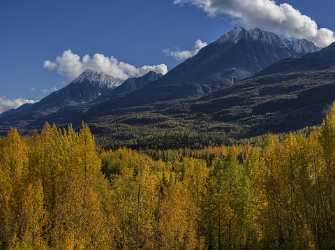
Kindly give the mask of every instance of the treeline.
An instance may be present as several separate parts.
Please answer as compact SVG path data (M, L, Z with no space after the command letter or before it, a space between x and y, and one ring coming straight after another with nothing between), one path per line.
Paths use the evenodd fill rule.
M292 133L280 139L270 134L261 146L242 145L227 147L216 147L199 150L186 150L153 151L142 153L127 149L98 151L93 137L88 127L84 125L79 133L70 127L63 131L47 124L41 133L23 139L15 130L11 130L6 138L0 139L0 248L5 249L186 249L321 249L335 249L335 105L322 125L307 136L299 133Z
M96 138L99 144L106 148L115 149L123 147L129 148L135 150L167 150L179 148L200 149L212 146L232 144L238 140L235 137L226 135L228 133L220 132L221 133L212 132L197 131L190 127L188 128L177 127L173 129L155 128L144 128L146 127L134 128L128 127L121 129L112 126L112 128L104 130L102 129L92 128L94 133L100 135Z

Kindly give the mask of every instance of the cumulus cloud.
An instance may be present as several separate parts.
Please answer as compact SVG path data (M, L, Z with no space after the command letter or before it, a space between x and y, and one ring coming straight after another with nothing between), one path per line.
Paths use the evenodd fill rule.
M42 66L47 70L55 72L70 79L71 80L79 76L83 72L88 69L107 74L117 79L125 80L131 77L138 77L142 76L151 71L158 72L156 73L166 74L168 70L167 66L165 64L155 65L146 65L141 67L137 67L128 63L120 61L114 57L108 57L102 54L94 54L93 56L87 55L81 56L74 53L70 50L65 50L62 55L57 57L54 61L46 60Z
M225 14L237 19L244 25L250 28L257 27L286 35L291 37L302 38L312 41L319 47L325 47L335 41L335 36L332 30L325 28L319 28L318 25L311 17L304 15L298 10L288 3L278 4L273 0L174 0L174 3L182 5L187 4L191 4L204 10L208 14L212 16L220 14Z
M2 98L0 95L0 113L7 111L7 110L17 108L22 105L28 103L34 103L34 101L32 100L24 99L20 98L16 99L10 99L6 97L2 96Z
M166 49L163 51L166 55L171 56L177 60L179 61L183 61L196 55L200 50L208 45L208 43L203 41L199 39L199 40L196 41L194 45L194 48L190 50L176 50Z

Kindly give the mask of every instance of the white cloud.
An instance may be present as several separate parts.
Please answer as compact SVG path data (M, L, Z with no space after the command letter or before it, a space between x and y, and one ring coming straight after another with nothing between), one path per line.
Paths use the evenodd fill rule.
M46 60L43 65L46 70L53 71L57 72L57 73L70 79L71 80L77 77L83 72L88 69L107 74L113 77L121 80L125 80L131 77L139 77L144 75L150 71L154 71L158 73L165 74L167 73L168 69L165 64L155 65L146 65L141 67L137 67L133 65L120 61L114 57L108 57L102 54L94 54L93 56L87 55L81 56L74 53L70 50L65 50L62 55L57 57L54 61Z
M194 45L194 48L190 50L176 50L166 49L163 51L166 55L171 56L177 60L179 61L183 61L196 55L200 50L208 45L208 43L203 41L199 39L199 40L196 41Z
M0 95L0 113L4 112L10 109L17 108L22 105L28 103L34 103L34 101L32 100L24 99L20 98L16 99L10 99L6 97L3 96L2 98Z
M335 36L332 30L324 28L319 28L318 25L311 17L304 15L298 10L288 3L278 4L273 0L174 0L174 4L191 4L204 10L208 14L212 16L220 14L226 14L240 21L241 23L249 28L258 27L267 30L298 38L303 38L311 41L320 47L325 47L335 41Z

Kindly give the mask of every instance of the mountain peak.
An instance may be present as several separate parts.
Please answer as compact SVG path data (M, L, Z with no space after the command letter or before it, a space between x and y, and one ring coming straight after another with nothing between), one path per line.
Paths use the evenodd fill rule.
M248 30L242 27L236 27L222 36L221 38L202 49L198 54L179 65L161 79L165 82L193 83L195 82L205 84L211 83L212 87L216 83L225 85L230 84L236 81L253 75L268 67L272 64L286 58L298 58L306 54L319 50L313 43L306 40L291 39L280 36L274 33L262 30L258 28Z
M270 41L274 39L280 39L280 37L274 33L262 30L258 28L250 29L246 29L242 27L236 27L229 31L222 36L222 37L217 41L222 43L230 41L230 42L237 43L242 40L259 40Z
M115 88L121 85L121 84L125 81L120 79L116 78L104 73L95 71L90 69L87 69L81 74L72 82L76 84L88 82L101 88Z
M289 49L293 50L298 53L308 53L316 51L320 49L311 42L305 39L288 38L280 36L274 33L269 31L265 31L259 28L250 29L248 30L242 27L235 27L230 31L225 34L219 39L218 38L217 43L222 43L231 42L235 44L239 43L241 41L261 41L262 43L271 45L276 44L282 47L285 47Z
M230 41L231 42L236 43L241 40L244 35L247 31L242 27L239 26L235 27L231 30L226 33L220 38L216 41L222 43Z

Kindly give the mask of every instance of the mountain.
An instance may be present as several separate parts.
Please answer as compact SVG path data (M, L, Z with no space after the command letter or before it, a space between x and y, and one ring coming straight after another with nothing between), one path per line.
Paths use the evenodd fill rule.
M36 103L32 104L26 104L16 109L11 110L4 113L0 114L0 127L3 126L6 128L12 126L30 129L31 128L37 128L46 121L58 123L63 122L65 124L71 122L81 122L81 116L88 108L104 101L123 96L141 88L150 82L158 80L162 75L154 72L150 72L143 76L136 78L130 78L124 81L112 77L108 75L90 70L87 70L65 87L53 93Z
M241 81L230 87L209 94L196 99L183 102L183 109L188 111L181 115L182 119L193 119L206 121L212 127L216 127L216 132L229 131L229 133L239 137L245 137L258 135L270 132L284 132L305 128L303 127L317 125L322 121L330 106L335 100L335 43L327 47L314 53L310 53L300 58L295 58L285 59L273 64L258 74ZM175 106L164 112L169 113L177 112L179 106Z
M158 144L164 147L175 147L176 143L182 147L187 146L194 147L194 141L190 142L189 136L195 136L201 145L214 145L226 142L227 138L245 138L264 134L270 132L278 133L301 129L310 126L318 125L322 121L330 106L335 100L335 57L334 44L326 48L306 55L301 58L283 60L271 66L253 77L249 77L234 84L200 96L191 98L184 98L168 102L157 102L138 100L139 105L122 105L106 106L107 112L88 112L86 118L95 133L105 139L101 142L106 145L113 146L121 144L133 147L149 148ZM154 88L160 84L160 80L127 96L129 104L135 101L139 92L143 93L151 91L146 87ZM287 67L278 67L276 71L268 70L287 61L292 63ZM176 95L181 94L175 88ZM111 141L105 138L114 138ZM155 90L158 95L160 91Z
M126 96L126 95L131 93L142 88L146 85L159 79L163 76L162 74L151 71L149 72L143 76L139 77L131 78L128 79L119 86L106 93L95 100L95 103L99 103L110 100L116 98Z
M167 74L163 79L167 82L172 82L176 81L183 82L202 82L225 81L229 83L233 80L237 80L248 77L256 73L269 66L275 62L285 58L293 58L300 57L308 53L317 51L318 49L313 43L306 40L290 39L281 37L271 32L264 31L259 29L254 29L248 30L238 27L227 33L217 40L201 50L197 55L185 61Z
M297 58L302 56L319 50L314 44L306 40L290 39L284 38L273 33L257 29L247 30L243 28L235 28L204 48L196 55L177 66L160 79L131 94L125 98L111 100L99 106L93 107L91 114L96 115L107 114L117 107L121 107L136 106L156 102L204 95L230 85L238 80L249 77L271 65L273 63L286 58Z
M259 73L259 75L273 74L278 73L304 72L309 71L323 70L331 68L335 66L335 42L329 46L319 51L314 53L308 54L300 58L291 58L279 61L275 63L269 67Z
M166 148L207 146L228 143L232 140L237 139L249 138L267 133L279 133L297 130L320 124L329 110L330 105L335 101L335 69L317 71L269 74L249 78L231 86L194 99L182 99L176 102L156 103L138 106L131 106L113 109L109 114L95 116L89 113L85 118L101 144L106 146L115 147L122 145L137 148L149 148L156 147Z
M11 110L2 114L1 113L1 118L10 117L14 116L15 118L19 118L21 116L35 116L46 115L57 111L62 108L66 106L71 106L83 104L91 102L96 99L100 96L105 94L111 90L121 85L123 81L102 73L95 72L91 70L87 70L65 87L59 90L52 93L38 102L31 104L24 105L16 110Z
M51 109L58 109L58 108L70 105L76 105L91 102L98 98L100 96L105 94L111 90L116 88L120 86L125 80L116 79L106 74L97 72L90 70L86 70L77 78L64 88L57 91L48 96L39 102L35 106L36 108Z
M161 74L152 71L141 77L135 78L131 78L127 80L120 86L114 90L112 95L119 95L117 96L125 95L142 88L149 83L156 81L162 77L164 76Z
M335 69L304 72L281 73L262 75L246 79L238 84L227 89L215 92L183 104L194 117L204 117L210 124L224 124L231 129L230 133L234 134L239 137L246 137L258 135L271 132L277 133L290 131L305 128L303 127L318 125L323 119L330 106L335 100Z

